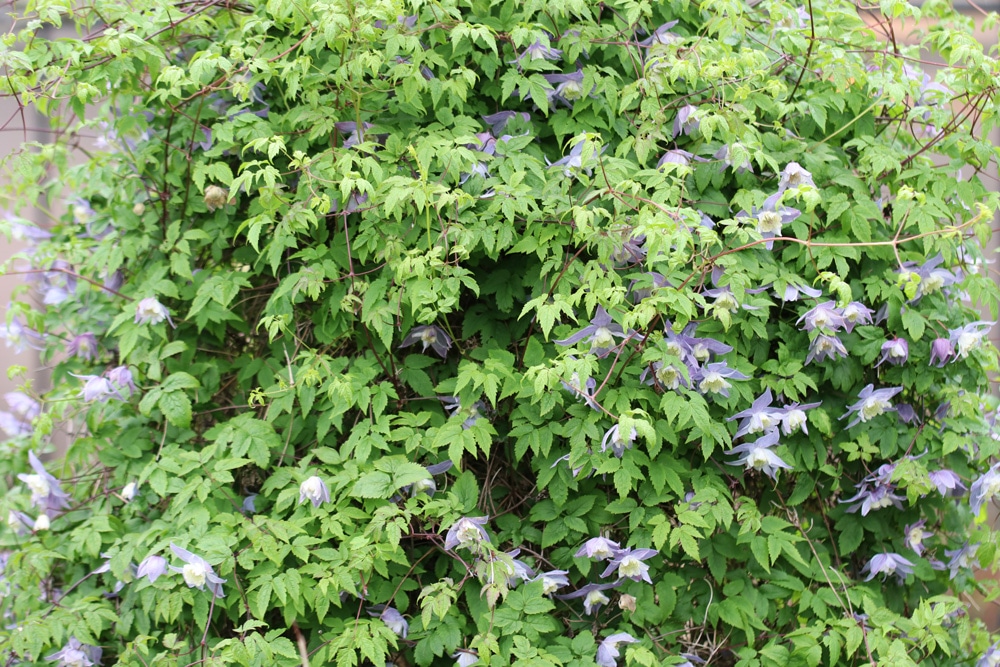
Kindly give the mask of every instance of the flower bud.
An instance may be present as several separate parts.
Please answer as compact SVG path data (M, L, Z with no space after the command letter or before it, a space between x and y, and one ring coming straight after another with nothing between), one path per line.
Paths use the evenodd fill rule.
M134 205L132 212L137 216L142 216L145 211L145 207L144 203L140 202Z
M42 531L49 530L51 524L48 515L43 513L38 516L34 523L34 531L37 532Z
M215 185L210 185L205 190L203 200L209 211L213 211L226 205L228 201L228 192L224 189Z
M619 596L618 605L620 609L631 612L635 612L636 608L636 599L634 596L627 594L623 594Z

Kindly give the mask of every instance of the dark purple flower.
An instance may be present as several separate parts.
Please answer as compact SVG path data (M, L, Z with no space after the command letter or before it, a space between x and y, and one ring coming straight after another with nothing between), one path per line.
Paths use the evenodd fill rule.
M28 486L32 493L32 504L45 510L54 511L65 509L69 507L68 500L70 496L62 490L59 480L49 474L33 451L29 451L29 462L35 474L19 474L18 478Z
M955 356L955 352L953 344L949 339L941 338L937 338L931 343L930 358L930 365L935 365L940 368L945 366L951 358Z
M617 571L618 578L627 578L636 581L645 581L652 584L648 571L650 567L642 562L658 554L658 550L650 549L634 549L627 548L616 553L601 576L605 578Z
M769 449L778 444L779 432L776 427L754 442L746 442L725 452L726 455L735 455L742 454L741 458L734 461L727 461L727 465L745 465L747 470L755 470L763 472L776 481L776 473L779 468L792 469L792 466L783 461L778 455Z
M645 284L645 279L632 281L630 287L633 301L637 303L645 299L650 297L655 290L672 285L667 278L661 274L654 272L648 272L642 275L650 277L651 282L651 286L647 288L646 287L638 288L637 284Z
M902 422L908 424L916 423L918 421L918 417L913 407L907 403L900 403L896 405L897 418Z
M913 563L898 554L886 552L875 556L864 566L862 573L869 572L865 581L870 581L879 574L887 575L895 574L901 583L905 576L913 573Z
M138 577L147 577L150 583L154 583L160 576L166 573L168 566L166 559L158 555L149 555L139 565L135 575Z
M591 342L591 347L590 351L600 358L606 357L616 346L614 342L614 337L623 338L627 337L622 327L613 321L611 317L602 306L598 306L594 317L590 322L590 326L585 327L568 338L554 341L558 345L566 346L575 344L582 341Z
M627 633L621 632L609 636L599 643L595 659L596 663L599 667L617 667L617 659L620 655L618 645L622 643L638 643L639 640Z
M463 517L456 521L446 533L445 549L450 551L459 547L472 548L483 542L490 542L490 538L483 527L488 522L488 516L481 517Z
M906 340L901 338L895 338L885 342L881 347L881 351L882 355L879 360L875 365L877 367L885 362L895 365L902 365L908 360L908 344Z
M182 567L169 566L171 570L182 574L185 582L189 587L203 590L207 587L214 597L221 598L225 596L221 586L227 580L218 577L210 564L202 558L172 543L170 545L172 552L186 564Z
M842 420L855 412L855 418L845 428L851 428L860 422L866 422L878 416L894 409L889 399L893 397L902 391L902 387L886 388L875 390L872 384L868 384L858 395L860 400L849 407L847 412L838 419Z
M443 358L447 358L447 354L452 344L452 340L442 328L436 325L419 325L412 328L400 344L400 348L408 347L418 342L422 343L422 351L426 351L430 346L437 354Z
M837 336L820 333L813 338L810 344L810 349L805 361L805 366L815 360L820 362L829 359L843 358L848 356L846 348Z
M371 123L363 122L360 125L360 131L357 121L343 121L334 123L335 128L342 133L346 133L347 135L342 144L342 148L349 148L365 141L365 132L373 126Z

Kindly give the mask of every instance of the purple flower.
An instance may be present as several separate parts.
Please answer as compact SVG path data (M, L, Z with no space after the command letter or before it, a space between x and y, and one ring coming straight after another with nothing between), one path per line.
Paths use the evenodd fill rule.
M791 189L795 189L805 185L815 187L811 173L806 170L796 162L790 162L780 173L778 193L782 193L786 190Z
M773 396L769 387L761 396L754 400L751 407L728 417L727 421L742 419L739 428L733 437L738 438L744 435L750 435L772 430L777 428L785 414L784 410L771 407Z
M514 61L510 61L509 64L520 63L523 59L534 60L544 60L552 62L558 61L562 56L562 51L551 47L547 44L543 44L539 38L534 43L526 48Z
M606 452L610 443L613 454L618 458L622 458L625 450L630 449L637 436L636 428L632 428L627 438L622 438L620 434L619 425L616 423L607 431L602 440L601 453Z
M932 534L923 529L927 521L923 519L905 527L904 531L905 545L914 551L918 556L922 556L924 550L923 541Z
M169 310L156 299L151 296L140 301L137 305L134 322L137 324L157 324L167 320L173 328L175 326L170 317Z
M918 422L918 417L913 407L907 403L899 403L896 407L897 416L900 422L910 424Z
M706 161L705 158L702 158L682 149L673 149L665 152L658 161L656 165L657 169L661 169L666 165L670 165L674 164L686 167L690 166L691 160L702 162Z
M658 554L658 550L650 549L634 549L627 548L616 553L601 576L605 578L617 570L617 577L626 578L636 581L645 581L652 584L648 571L649 567L644 561Z
M800 285L794 285L790 283L786 285L784 292L780 294L775 289L774 293L775 297L779 298L784 302L791 302L799 300L800 293L811 298L817 298L822 295L822 291L808 286Z
M186 564L182 567L169 566L172 571L181 573L185 582L189 587L204 590L206 585L213 596L219 598L225 597L221 586L226 580L218 577L209 563L200 557L172 543L170 545L172 552Z
M458 547L469 548L476 546L481 542L490 542L490 538L483 527L488 521L487 515L482 517L463 517L456 521L446 533L445 549L451 551Z
M887 575L896 574L899 579L900 583L906 575L912 574L914 564L898 554L886 552L875 556L862 568L862 573L869 572L865 581L870 581L879 574Z
M442 358L447 358L448 351L452 344L452 340L442 328L436 325L419 325L412 328L400 344L400 348L408 347L418 342L422 343L422 352L425 352L429 346Z
M481 116L482 120L491 126L492 133L499 136L511 120L519 116L525 123L530 122L530 114L525 112L507 111L501 111L494 114Z
M680 133L689 136L699 128L700 122L697 118L693 118L692 114L697 111L697 108L691 105L686 105L678 109L673 125L673 131L672 135L675 139Z
M791 222L798 218L801 214L799 210L783 206L779 209L777 205L781 195L781 190L774 195L770 196L765 200L762 209L752 208L750 212L742 211L736 215L737 219L744 218L755 219L756 225L756 231L760 234L762 239L768 240L764 247L770 251L773 247L773 241L769 240L781 235L782 226Z
M341 133L349 134L342 144L342 148L349 148L361 143L365 140L365 132L373 126L370 122L362 122L359 130L357 121L341 121L334 123L335 128Z
M469 649L458 649L451 657L456 660L457 667L470 667L479 661L478 654L475 650Z
M775 428L755 441L741 444L725 452L726 455L733 455L742 454L742 457L734 461L725 462L729 465L745 465L747 470L752 469L762 471L776 481L776 473L779 468L792 469L792 467L775 454L770 448L778 444L779 431Z
M136 571L136 577L147 577L150 583L154 583L160 576L166 573L168 566L166 559L158 555L149 555L139 565Z
M730 367L724 362L719 362L708 364L697 372L698 390L704 394L719 394L728 398L729 390L732 386L728 379L741 380L747 380L749 377Z
M893 493L894 487L889 484L879 484L872 486L866 483L861 483L858 487L858 493L852 497L839 502L844 503L858 501L853 505L849 506L846 511L852 513L860 509L863 517L871 511L893 506L897 509L902 509L901 497Z
M560 588L568 586L570 582L567 577L568 571L558 570L554 570L538 574L532 581L542 581L543 595L550 595Z
M854 418L845 428L851 428L860 422L866 422L878 416L894 409L889 399L902 391L902 387L886 388L874 390L873 384L868 384L857 396L861 399L849 407L847 412L839 418L841 420L851 415L851 413L856 413Z
M534 578L535 574L533 570L522 561L516 558L520 553L520 549L517 548L505 553L512 558L513 570L507 578L508 587L513 588L517 586L522 581L528 581Z
M331 499L329 490L326 484L320 477L314 475L300 483L300 494L299 505L307 500L313 504L314 508L318 508L322 503L329 503Z
M616 633L604 639L598 646L596 654L596 664L600 667L617 667L616 659L620 656L618 645L622 643L636 643L640 641L627 633Z
M575 372L571 375L569 382L561 382L563 388L572 393L574 397L582 399L588 406L595 410L600 410L600 405L596 402L594 394L596 390L596 381L593 377L588 377L585 382L581 384L579 373Z
M0 338L4 339L5 343L8 348L14 348L16 353L20 353L24 351L26 345L35 349L40 349L40 345L42 336L33 330L25 326L22 322L20 318L15 316L10 320L9 324L0 324Z
M80 395L84 401L89 402L97 401L102 403L114 398L124 401L125 399L109 380L103 377L95 375L77 375L70 372L70 375L86 381Z
M957 358L962 359L967 358L970 352L981 346L983 338L996 322L975 321L957 329L949 331L949 339L953 344L957 352Z
M559 160L551 163L547 162L548 166L562 166L564 177L572 177L575 171L583 170L590 177L592 169L583 165L585 159L589 162L596 161L601 154L606 150L606 146L602 146L592 141L585 135L580 135L570 140L572 147L569 153ZM590 150L585 157L583 152L589 144Z
M817 329L831 333L835 333L845 326L845 317L836 307L834 301L827 301L816 306L808 311L801 317L797 320L797 324L805 322L804 330L810 332Z
M688 387L689 383L683 372L676 366L672 364L659 361L655 361L652 365L652 372L649 367L645 368L640 376L640 380L646 384L658 386L666 390L675 390L681 386Z
M970 503L972 510L975 515L979 514L983 504L990 501L1000 493L1000 463L996 463L984 474L980 477L972 484L970 492Z
M590 326L585 327L568 338L554 341L558 345L566 346L573 345L581 341L591 342L590 352L595 354L599 358L606 357L615 347L614 337L625 338L625 333L622 327L613 321L611 317L602 306L598 306L594 317L590 322Z
M841 310L844 328L848 333L852 332L854 327L859 324L872 324L873 311L860 302L851 302Z
M949 339L941 338L937 338L931 343L930 360L930 365L935 365L940 368L947 364L951 357L955 356L955 350L953 344Z
M934 485L942 496L949 497L958 497L964 494L966 488L960 477L952 471L947 469L944 469L928 473L930 480Z
M677 34L670 31L679 21L674 20L663 24L656 28L650 36L644 40L640 41L639 45L645 47L650 47L656 45L668 45L681 38Z
M817 402L802 405L795 403L785 407L781 419L781 432L785 435L790 435L801 429L803 433L808 434L807 425L807 418L804 411L810 409L821 406L821 402Z
M136 387L131 373L127 366L118 366L107 372L107 377L111 383L121 389L128 389L130 395L136 391Z
M619 268L631 266L638 264L646 258L647 251L643 244L644 244L646 237L640 234L633 237L628 236L622 240L621 245L615 247L610 256L611 261ZM627 236L627 232L622 235Z
M746 152L746 149L740 143L734 143L731 147L727 145L722 146L712 157L723 161L725 167L735 168L736 173L739 174L746 172L754 173L749 157L748 155L743 162L737 165L733 163L733 159L731 156L733 153Z
M588 539L580 549L576 552L575 557L579 558L584 557L605 560L613 558L621 549L619 543L615 542L604 537L599 536L597 537Z
M561 600L567 600L571 599L584 598L584 610L587 615L593 615L598 609L598 608L609 603L611 599L603 592L618 587L620 582L614 582L602 584L593 583L585 585L578 590L568 594L555 596Z
M346 205L342 205L341 201L339 197L335 198L331 203L330 214L340 214L345 216L360 210L367 204L369 196L367 192L353 191L348 195Z
M687 326L679 336L674 334L668 323L665 329L668 351L683 360L688 361L693 360L698 363L709 361L714 356L723 355L731 352L733 348L712 338L695 336L697 324Z
M958 283L958 279L950 270L939 267L943 262L943 256L939 253L917 268L915 272L920 279L915 295L910 301L915 302L924 296L938 291L944 287Z
M376 605L368 610L369 615L379 617L391 631L400 637L405 639L408 634L408 623L399 611L392 607L381 605Z
M253 514L257 512L255 504L255 501L259 494L254 493L246 496L243 500L240 509L241 512L245 514Z
M98 356L98 343L94 334L89 332L75 336L70 342L67 348L67 354L89 361L93 361Z
M62 490L59 480L48 473L33 451L29 451L29 462L35 473L31 474L19 474L18 478L28 486L32 493L31 504L46 510L56 511L69 507L68 499L69 495Z
M882 355L879 360L875 365L877 367L885 362L895 365L901 365L905 363L908 358L908 344L906 340L901 338L895 338L885 342L881 347L881 351Z
M972 565L972 560L975 556L978 549L979 544L969 544L967 541L961 548L954 550L946 550L945 554L949 559L947 567L950 571L950 578L954 579L958 574L959 570L964 570L969 569Z
M594 86L589 93L585 92L583 84L584 76L581 68L575 72L567 74L543 74L542 77L553 87L546 92L546 97L550 104L557 105L562 104L569 108L573 107L576 101L593 92ZM523 99L530 100L532 95L525 92Z
M844 358L848 356L847 351L841 340L835 335L829 335L821 333L813 338L810 344L810 349L805 361L805 365L809 364L813 361L823 361L829 359Z
M100 647L84 644L74 637L70 637L66 645L60 650L45 657L46 661L58 661L58 667L90 667L100 664L103 652Z
M463 409L457 397L438 397L452 417L459 415L465 417L462 426L463 429L470 429L481 417L481 413L486 410L486 404L481 401L477 401L469 409Z
M33 432L31 421L40 414L41 410L40 404L21 392L7 392L3 395L13 412L0 411L0 428L11 437L30 436Z
M1000 640L987 649L977 662L975 667L997 667L1000 663Z

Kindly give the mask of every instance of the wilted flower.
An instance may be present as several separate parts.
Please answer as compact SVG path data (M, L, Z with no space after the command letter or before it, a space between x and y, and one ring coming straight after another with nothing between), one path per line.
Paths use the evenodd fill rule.
M69 495L63 491L58 480L46 471L44 467L32 450L29 454L29 462L36 474L19 474L18 478L28 486L32 493L32 504L47 510L59 510L67 508Z
M716 393L728 398L729 394L728 390L733 386L726 379L747 380L749 377L730 367L724 362L718 362L708 364L697 372L698 388L703 394Z
M733 455L742 454L741 458L734 461L725 462L729 465L745 465L747 470L752 469L762 471L770 477L776 480L776 473L778 468L792 469L792 466L786 463L770 449L778 443L779 435L777 428L775 428L755 441L741 444L725 452L726 455Z
M929 478L941 495L946 497L950 496L955 497L961 496L965 492L966 488L960 477L952 471L947 469L933 471L928 473Z
M566 346L573 345L581 341L591 342L591 347L590 351L600 358L605 357L615 347L614 338L626 338L625 333L622 327L613 321L611 317L602 306L598 306L594 318L590 321L590 325L582 329L568 338L554 341L556 344Z
M906 526L904 530L904 539L906 546L914 551L918 556L922 555L924 549L923 540L930 536L930 532L923 530L927 520L923 519L915 523Z
M596 657L596 663L601 667L617 667L616 659L621 655L618 649L618 644L625 643L636 643L640 641L627 633L616 633L604 639L598 646Z
M946 365L949 360L955 355L955 350L953 344L949 339L941 338L937 338L931 343L930 360L930 365L935 365L940 368Z
M618 587L619 582L599 584L594 583L588 584L582 587L578 590L568 594L555 596L559 599L564 600L584 598L584 609L586 614L591 615L596 612L598 608L609 603L611 599L603 592Z
M214 597L221 598L225 596L221 586L226 580L218 577L209 563L200 557L171 543L170 545L172 552L186 564L181 568L170 566L171 570L182 574L185 582L189 587L196 587L202 590L207 586Z
M873 384L868 384L858 395L860 400L849 407L847 412L839 418L841 420L851 415L851 413L856 413L854 418L845 428L850 428L861 422L866 422L878 416L894 409L889 399L902 391L902 387L886 388L874 390Z
M619 425L616 423L609 428L602 440L601 452L607 451L609 444L614 455L618 458L622 457L626 449L630 449L637 436L636 428L631 428L628 438L622 438L620 434Z
M67 354L89 361L96 359L98 352L98 343L94 334L87 332L76 336L72 338L67 348Z
M570 582L567 577L568 571L558 570L553 570L547 572L539 573L532 581L542 581L543 595L550 595L560 588L568 586Z
M914 564L898 554L886 552L875 556L868 562L862 570L862 573L869 572L865 581L870 581L879 574L887 575L896 574L901 582L906 575L912 574Z
M203 197L203 201L207 209L211 212L223 207L229 202L229 192L225 189L216 185L210 185L205 188Z
M627 548L616 553L601 576L606 577L616 571L619 578L627 578L636 581L645 581L651 584L651 579L648 573L649 567L644 561L658 554L658 550L650 549L634 549Z
M434 352L443 358L447 358L447 354L452 344L452 340L442 328L436 325L419 325L412 328L400 344L399 347L404 348L419 342L422 344L422 351L426 351L429 346L435 351Z
M70 637L66 645L60 650L45 657L45 660L58 662L58 667L90 667L100 664L103 652L100 647L84 644L74 637Z
M166 320L170 323L172 327L175 326L170 317L168 309L164 306L156 299L152 297L148 297L139 302L136 309L135 320L135 324L157 324Z
M89 402L97 401L102 403L114 398L124 401L125 399L107 378L95 375L78 375L71 373L69 374L86 382L80 394L84 401Z
M319 507L322 503L326 503L330 502L330 493L328 487L320 477L313 475L300 484L300 504L308 500L312 503L314 507Z
M149 555L140 563L136 571L136 578L146 577L152 584L158 578L167 572L168 566L166 559L158 555Z
M588 539L580 549L576 552L575 557L579 558L584 557L605 560L612 558L621 550L619 543L615 542L604 537L599 536L597 537Z
M490 542L490 538L483 527L488 521L487 515L482 517L463 517L453 524L446 534L445 545L445 550L453 550L458 547L470 548L482 542Z
M882 355L879 360L875 365L876 367L885 362L895 365L901 365L905 363L908 357L908 344L906 340L901 338L895 338L885 342L881 347L881 351Z

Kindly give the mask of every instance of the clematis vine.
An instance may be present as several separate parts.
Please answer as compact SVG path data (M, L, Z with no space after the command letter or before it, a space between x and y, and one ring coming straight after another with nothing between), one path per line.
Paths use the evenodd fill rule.
M569 586L568 571L560 570L554 570L546 572L540 573L531 581L540 581L542 584L542 591L543 595L551 595L561 588Z
M764 247L770 251L773 247L773 238L781 235L783 225L788 224L800 217L801 213L798 209L778 205L782 192L780 191L765 200L761 209L752 208L750 212L742 211L736 215L737 219L753 220L757 231L763 240L768 240Z
M203 590L207 587L214 597L221 598L225 597L221 586L227 580L218 577L210 564L202 558L172 543L170 545L172 552L186 564L182 567L170 566L170 570L182 574L184 581L189 587Z
M926 519L920 519L922 520L906 526L904 530L904 541L906 546L914 551L918 556L922 556L924 549L923 541L932 535L931 533L925 530Z
M617 571L617 576L635 581L643 581L652 584L648 571L649 567L644 561L658 554L656 549L634 549L627 548L616 553L601 576L605 578Z
M67 347L67 354L86 361L92 361L96 359L98 355L98 341L93 333L87 332L73 337Z
M583 598L584 610L587 615L593 615L602 606L609 604L611 598L604 592L619 586L620 582L613 582L602 584L593 583L583 586L578 590L568 594L555 596L559 599L566 600Z
M614 339L616 337L624 339L626 335L622 327L613 321L611 317L602 306L598 306L594 317L590 322L590 326L585 327L568 338L554 341L557 345L568 346L582 341L591 343L590 352L601 358L606 357L616 346Z
M778 193L780 194L790 189L796 189L807 185L811 187L815 187L811 173L802 167L796 162L789 162L779 175L779 182Z
M954 579L960 572L968 570L973 566L975 557L979 547L979 543L971 544L966 541L960 549L950 550L945 550L945 556L949 558L947 566L950 572L950 578Z
M864 581L870 581L876 576L880 574L884 575L883 579L889 575L895 574L901 584L905 576L913 573L914 564L900 555L895 553L886 552L875 556L862 568L862 574L869 573Z
M598 560L606 560L614 558L615 555L621 551L619 543L601 536L588 539L580 549L576 552L575 557L580 558L584 557L589 558L594 558Z
M815 361L831 360L839 358L846 358L848 355L847 351L841 340L835 335L831 335L820 333L813 337L810 344L810 348L805 361L805 366Z
M959 476L951 470L945 469L929 472L928 476L931 482L942 496L947 497L958 497L964 494L966 487Z
M80 395L85 402L99 402L104 403L113 398L117 398L118 400L125 401L124 397L112 384L107 378L95 375L78 375L71 373L69 374L85 381L84 386L80 393Z
M69 508L69 494L64 492L58 480L48 472L33 451L29 451L29 462L35 474L19 474L18 478L28 486L32 494L31 501L33 505L50 511L57 511Z
M547 43L542 43L541 39L536 39L536 41L522 51L510 64L516 63L520 65L522 60L544 60L552 62L556 62L562 58L562 50L553 48Z
M418 342L422 345L422 352L426 351L429 346L432 350L442 358L446 358L452 343L450 336L440 327L436 325L419 325L412 328L400 344L400 348L408 347Z
M848 424L846 428L851 428L859 423L867 422L876 417L890 411L894 410L890 399L902 391L902 387L886 388L875 390L872 383L861 390L858 396L860 400L850 406L847 412L838 419L845 419L853 413L855 417Z
M779 434L778 429L774 428L763 436L755 441L741 444L725 452L726 455L742 455L738 460L726 462L730 465L744 465L747 470L757 470L763 472L775 481L778 468L791 469L793 468L770 449L778 444Z
M620 432L619 425L616 423L609 428L602 440L601 451L603 453L610 447L614 455L618 458L622 458L625 450L630 449L637 436L636 428L631 429L628 437L622 437Z
M808 434L807 421L805 410L811 409L820 406L822 402L818 402L801 405L797 402L785 407L781 419L780 430L785 435L791 435L801 429L803 433Z
M483 527L488 522L488 516L481 517L463 517L456 521L447 532L445 542L445 549L451 551L457 548L473 548L483 542L490 542L490 538Z
M761 396L754 400L751 407L728 417L726 421L742 420L733 438L738 438L744 435L751 435L771 430L777 428L785 415L785 410L770 407L774 397L769 387Z
M934 365L940 368L944 367L955 354L954 346L951 340L944 338L937 338L931 343L930 354L930 360L929 365Z
M457 667L470 667L479 661L478 653L476 651L469 649L458 649L451 657L456 660Z
M907 341L901 338L895 338L885 342L881 347L881 356L879 360L875 365L877 367L886 362L893 365L902 365L908 360L909 348Z
M828 301L817 305L808 311L798 319L796 324L805 323L804 330L808 332L819 330L827 332L829 334L835 333L845 326L845 316L837 309L834 301Z
M981 346L984 338L996 322L977 321L964 325L963 327L949 331L949 341L953 344L956 351L956 358L961 359L967 358L970 353Z
M730 367L724 362L708 363L704 368L698 370L696 379L699 391L704 394L720 394L728 399L729 389L733 387L728 380L746 380L750 377Z
M390 606L380 605L375 605L368 610L369 615L377 617L395 634L400 637L405 639L408 634L408 622L399 611Z
M873 311L860 302L851 302L842 309L840 313L843 319L844 330L851 333L856 325L871 325L873 321Z

